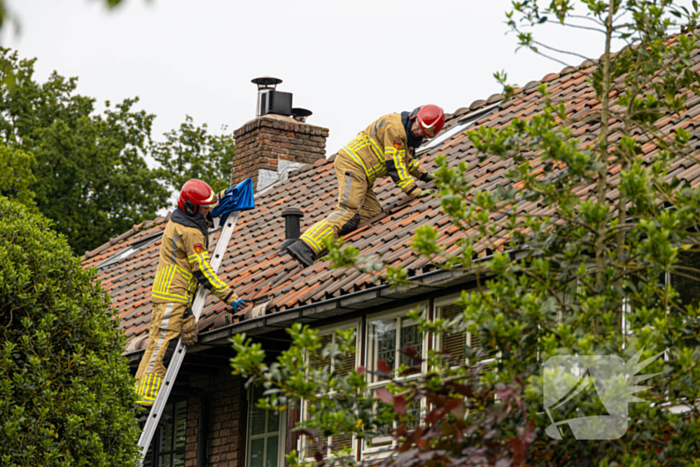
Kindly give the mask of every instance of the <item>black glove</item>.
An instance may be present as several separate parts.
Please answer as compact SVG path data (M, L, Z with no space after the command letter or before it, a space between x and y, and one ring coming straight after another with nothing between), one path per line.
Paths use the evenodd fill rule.
M421 176L420 179L421 181L428 182L433 181L437 178L435 174L431 172L427 172Z

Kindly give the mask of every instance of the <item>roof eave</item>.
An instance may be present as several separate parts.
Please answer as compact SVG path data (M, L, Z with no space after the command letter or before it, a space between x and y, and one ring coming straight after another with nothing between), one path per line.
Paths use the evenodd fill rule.
M415 297L449 289L474 280L475 274L467 274L462 271L455 271L439 269L409 278L413 282L420 283L392 288L385 284L311 304L305 305L242 321L199 334L199 344L203 346L218 346L229 345L231 336L245 332L248 336L257 336L289 327L293 323L307 324L333 317L385 305L390 305ZM134 363L140 361L145 349L125 353L122 355Z

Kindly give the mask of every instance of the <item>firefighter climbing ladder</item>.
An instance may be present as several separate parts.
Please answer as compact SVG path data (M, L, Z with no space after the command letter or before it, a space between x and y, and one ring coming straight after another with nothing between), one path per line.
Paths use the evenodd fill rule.
M178 339L176 349L167 369L164 378L138 442L138 446L140 458L140 465L142 465L164 409L187 350L186 346ZM213 254L210 264L213 271L217 273L222 261L241 211L233 211L226 220ZM209 292L205 288L200 287L195 297L192 308L193 315L198 322Z

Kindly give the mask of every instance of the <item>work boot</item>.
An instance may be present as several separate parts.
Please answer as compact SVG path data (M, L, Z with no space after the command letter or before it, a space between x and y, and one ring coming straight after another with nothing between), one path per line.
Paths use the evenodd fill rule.
M316 258L315 252L302 241L299 240L288 246L287 250L290 255L301 264L303 268L310 267L308 266L312 265Z

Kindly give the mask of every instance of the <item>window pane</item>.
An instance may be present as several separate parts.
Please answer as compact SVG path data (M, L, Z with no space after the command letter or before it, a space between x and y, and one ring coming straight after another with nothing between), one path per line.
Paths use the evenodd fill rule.
M309 364L315 367L323 368L330 365L330 358L323 358L323 350L326 346L332 342L333 336L332 334L327 334L320 337L320 343L321 345L320 350L309 355Z
M277 463L278 449L279 439L277 435L267 438L267 453L265 467L277 467Z
M186 433L187 411L187 401L181 401L176 404L176 416L175 443L174 450L185 450L186 442Z
M378 360L385 360L390 368L395 368L396 344L396 320L391 320L379 321L372 324L372 329L370 338L373 340L375 350L374 361L368 362L370 367L375 368Z
M421 407L419 402L414 402L408 407L407 414L409 416L409 420L406 425L409 430L414 430L418 426L421 419L422 412Z
M264 387L256 387L253 391L250 403L250 418L251 434L254 435L264 434L265 432L266 411L257 407L257 403L264 393Z
M679 268L678 271L681 274L671 274L671 283L674 288L679 294L679 298L683 306L697 306L700 301L700 277L695 280L691 278L697 275L692 271L685 270ZM700 269L700 253L695 252L689 253L679 253L679 259L677 266L687 267L696 269Z
M377 417L375 412L375 420L376 425L371 428L375 431L376 435L371 441L371 446L378 446L382 445L391 444L392 440L389 433L392 428L392 423L386 423L380 424ZM374 403L374 410L376 411L379 403ZM373 392L375 395L376 393L374 390Z
M279 412L272 411L268 411L268 422L267 433L275 432L279 431L279 424L280 416Z
M312 439L311 437L305 435L301 435L302 443L302 458L312 458L319 447L319 438L317 437ZM306 421L310 418L309 413L309 408L311 407L311 403L308 401L304 401L304 412L303 416Z
M409 343L418 350L418 356L422 355L423 336L422 335L418 328L418 324L408 318L402 318L402 326L400 338L400 347L403 348L405 344ZM400 363L409 366L415 366L415 363L408 357L406 355L400 354Z
M173 448L173 425L169 423L166 423L160 428L161 436L159 447L159 452L171 451ZM173 418L173 404L168 404L165 408L163 413L167 416Z
M463 364L466 359L465 348L467 344L467 334L466 330L461 332L447 333L443 334L442 339L443 344L442 349L450 352L450 365L455 366ZM456 305L450 305L443 308L443 318L448 322L453 320L462 312L463 308Z
M345 376L347 375L356 368L356 354L344 354L341 362L339 366L334 369L339 376ZM353 337L356 346L357 334L356 329L353 329Z
M348 448L352 449L352 434L335 435L331 439L331 450L336 453L340 451L341 449Z
M160 456L158 464L158 467L170 467L171 465L171 455L163 455L165 456Z
M264 438L260 439L256 439L251 441L250 456L250 460L249 467L264 467L264 455L265 439Z

